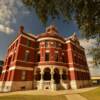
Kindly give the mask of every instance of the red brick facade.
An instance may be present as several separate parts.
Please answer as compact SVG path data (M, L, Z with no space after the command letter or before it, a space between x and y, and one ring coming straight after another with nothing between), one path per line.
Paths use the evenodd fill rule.
M71 87L70 85L70 81L74 80L78 81L79 80L83 81L85 80L89 81L90 80L90 76L88 67L84 50L84 48L80 46L79 40L78 40L76 35L74 33L72 36L65 38L61 37L57 34L57 30L53 27L50 26L46 31L46 32L36 36L23 32L23 30L19 33L16 39L8 48L8 50L4 64L1 77L0 76L0 80L4 83L7 82L22 81L27 82L25 81L30 81L34 82L34 71L37 66L44 66L48 65L55 66L63 66L67 68L68 70L67 78L69 82L69 87ZM25 78L22 79L22 72L24 75L24 70L25 72ZM81 85L79 86L77 85L78 88L86 86L86 85ZM34 86L35 85L31 86L34 87ZM14 89L10 90L13 91L13 90ZM86 84L88 85L90 84Z

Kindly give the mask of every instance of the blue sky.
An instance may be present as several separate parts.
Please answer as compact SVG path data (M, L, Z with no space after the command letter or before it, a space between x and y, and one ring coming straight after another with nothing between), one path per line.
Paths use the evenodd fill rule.
M0 0L0 60L3 60L7 50L7 48L10 44L12 40L13 41L16 37L18 30L21 24L22 25L25 27L25 31L29 33L37 34L41 33L45 31L45 28L40 21L34 10L30 11L21 3L21 0ZM78 28L75 22L76 21L64 22L63 21L62 17L61 19L57 19L55 22L55 24L58 29L59 33L63 35L63 36L67 36L72 35L73 32L76 32L78 36L79 35L80 35L79 29ZM92 39L87 42L86 41L85 39L80 39L80 41L82 45L86 50L87 53L89 47L90 48L91 48L93 44L94 42L95 44L95 40ZM87 56L87 59L91 60L91 56ZM49 22L48 25L52 24L51 23L50 19L48 22Z
M34 10L30 11L21 3L21 0L0 0L0 6L1 4L0 9L0 59L4 59L4 56L6 52L7 48L11 41L15 39L16 36L20 25L23 25L25 27L25 31L30 33L37 34L41 33L45 31L45 27L43 25L40 21ZM63 22L63 19L62 18L55 20L55 24L58 29L61 35L62 34L64 36L68 36L72 34L74 32L78 33L79 35L79 31L77 26L75 22L76 21ZM50 19L48 22L48 25L52 24L51 23Z

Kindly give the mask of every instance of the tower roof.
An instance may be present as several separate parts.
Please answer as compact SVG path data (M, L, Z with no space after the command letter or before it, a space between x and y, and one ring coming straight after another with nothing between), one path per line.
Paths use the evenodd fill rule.
M54 25L50 25L50 26L46 28L45 33L40 34L38 37L39 38L49 37L58 38L64 41L63 37L62 37L57 33L59 33L57 29Z

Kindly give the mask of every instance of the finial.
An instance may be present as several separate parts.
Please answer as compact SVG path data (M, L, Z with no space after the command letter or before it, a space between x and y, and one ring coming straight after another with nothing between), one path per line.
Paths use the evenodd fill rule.
M24 33L24 26L20 26L19 29L19 33Z
M57 29L54 25L50 25L50 26L46 28L46 32L51 33L53 32L58 33Z
M76 33L74 31L73 36L76 36Z

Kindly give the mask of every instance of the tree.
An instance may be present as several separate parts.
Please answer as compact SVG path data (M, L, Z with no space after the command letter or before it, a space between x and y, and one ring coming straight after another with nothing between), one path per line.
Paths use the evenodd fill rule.
M22 0L23 2L27 7L34 8L38 16L42 22L42 23L46 24L47 21L50 16L52 19L52 20L61 17L59 16L63 16L63 17L65 21L70 20L74 18L76 21L79 27L79 28L84 36L88 39L91 38L95 38L97 39L97 43L96 47L91 50L91 54L92 54L95 61L100 64L100 56L98 56L100 51L100 4L99 0ZM95 54L94 52L95 50Z

